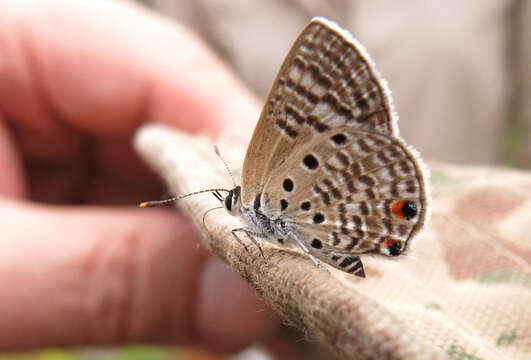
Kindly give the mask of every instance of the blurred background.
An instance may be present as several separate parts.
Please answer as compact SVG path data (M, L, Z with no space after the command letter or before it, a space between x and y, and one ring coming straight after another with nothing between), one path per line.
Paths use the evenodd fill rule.
M400 129L403 137L421 151L425 159L463 164L484 164L531 168L531 102L527 101L531 93L531 18L531 2L514 0L425 1L419 0L376 0L368 1L346 0L275 0L263 1L235 0L136 0L141 3L190 27L218 52L260 99L264 99L292 42L311 17L321 15L333 20L350 31L368 50L381 73L389 82L400 119ZM16 355L0 355L0 359L217 359L221 358L198 350L135 346L118 349L47 350L36 353ZM238 359L264 359L260 353L250 351L239 355ZM186 51L180 48L167 51Z
M216 0L181 1L171 0L140 0L144 4L164 13L189 26L218 51L262 100L266 96L280 65L292 42L312 16L321 15L333 20L350 31L367 49L383 76L388 80L399 116L402 136L422 152L424 158L463 164L499 164L527 168L531 168L531 103L526 102L531 90L531 70L527 65L531 59L531 6L530 2L504 0L438 1L407 0L403 1L383 0L364 1L348 0L275 0L270 1Z

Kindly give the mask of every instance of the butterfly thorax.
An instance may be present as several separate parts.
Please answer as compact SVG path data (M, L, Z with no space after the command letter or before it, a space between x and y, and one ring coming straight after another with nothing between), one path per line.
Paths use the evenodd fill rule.
M255 235L261 236L268 238L286 237L286 236L293 231L286 226L286 222L279 214L275 214L262 207L261 194L257 195L252 207L244 205L241 200L241 186L237 186L232 190L230 191L224 201L224 207L230 214L243 220L247 225L249 230L255 233Z

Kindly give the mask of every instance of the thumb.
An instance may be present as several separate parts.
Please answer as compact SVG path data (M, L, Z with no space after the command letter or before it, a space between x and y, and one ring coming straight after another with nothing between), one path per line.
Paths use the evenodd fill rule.
M0 288L7 289L0 298L0 351L52 346L121 343L133 342L192 343L213 347L220 350L234 350L257 340L271 316L249 288L231 271L212 271L224 267L206 254L199 244L197 235L187 221L174 210L86 207L56 207L30 204L0 199L0 226L3 230L2 250L0 254ZM246 321L233 321L243 316Z

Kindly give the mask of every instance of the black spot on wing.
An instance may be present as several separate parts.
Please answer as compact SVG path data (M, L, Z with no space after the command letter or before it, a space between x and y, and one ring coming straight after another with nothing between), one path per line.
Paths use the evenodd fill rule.
M287 178L283 180L283 188L286 192L290 192L293 191L294 185L293 181L291 179Z
M303 159L303 161L302 161L305 167L306 168L310 170L314 170L318 168L319 164L319 162L316 157L312 154L307 154Z
M313 248L317 249L321 249L322 247L322 243L318 238L317 240L316 238L312 240L311 245Z
M319 224L323 222L324 222L325 219L323 214L319 213L316 213L313 218L313 223L315 224Z

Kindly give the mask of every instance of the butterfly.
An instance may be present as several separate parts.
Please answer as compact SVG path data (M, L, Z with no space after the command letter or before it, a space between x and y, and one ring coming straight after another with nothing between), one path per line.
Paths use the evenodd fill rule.
M321 17L315 17L303 30L294 43L283 63L268 96L248 147L243 166L241 186L236 186L231 190L218 189L211 190L229 213L241 219L246 226L232 230L233 237L247 249L241 237L245 235L257 246L265 260L259 239L269 241L281 246L296 245L318 266L321 261L333 267L364 278L365 272L359 255L371 253L394 257L405 253L426 223L430 211L428 172L418 153L400 138L390 92L363 46L346 31L333 22ZM220 191L227 191L227 196L221 196Z

